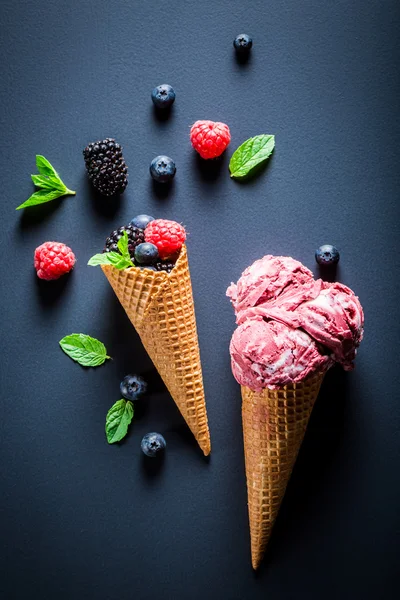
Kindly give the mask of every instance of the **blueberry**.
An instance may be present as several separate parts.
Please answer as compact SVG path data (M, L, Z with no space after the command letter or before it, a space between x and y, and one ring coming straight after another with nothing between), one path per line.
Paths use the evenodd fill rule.
M150 166L150 174L154 180L160 183L165 183L170 181L174 178L176 171L176 167L174 161L167 156L161 155L154 158Z
M156 262L159 257L158 249L155 245L147 242L144 242L136 246L134 254L135 261L141 265L150 265Z
M233 44L237 52L248 52L251 48L253 43L252 39L249 35L245 34L239 34L234 40Z
M316 260L319 265L328 266L336 265L338 263L340 256L339 252L335 246L329 245L322 245L316 250L315 255Z
M162 84L153 89L151 96L153 102L156 107L162 109L171 107L175 100L176 95L173 89L170 85L166 84Z
M135 375L126 375L120 384L120 390L122 395L128 400L135 401L146 392L147 388L147 384L145 380L139 376Z
M154 220L154 218L148 215L142 214L141 214L132 219L130 223L131 225L140 229L145 229L145 228L148 224L150 222Z
M141 448L144 454L149 457L154 457L161 452L166 448L166 442L164 438L161 434L157 433L147 433L143 438L141 442Z

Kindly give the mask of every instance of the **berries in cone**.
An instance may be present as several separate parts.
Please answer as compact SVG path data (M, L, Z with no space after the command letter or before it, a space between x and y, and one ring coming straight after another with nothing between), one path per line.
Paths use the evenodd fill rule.
M118 247L118 242L122 237L124 232L126 231L128 238L128 247L131 258L133 259L136 247L145 241L144 234L144 230L130 225L128 226L123 226L113 231L110 235L106 240L105 245L104 252L119 252Z

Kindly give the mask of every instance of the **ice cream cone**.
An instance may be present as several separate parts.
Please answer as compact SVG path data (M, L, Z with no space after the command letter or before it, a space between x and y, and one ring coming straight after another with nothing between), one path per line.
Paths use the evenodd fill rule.
M271 532L305 433L306 427L325 374L318 373L300 383L288 385L276 390L266 388L258 393L242 385L242 413L249 516L251 541L252 568L257 569L264 554Z
M135 267L119 270L109 265L102 265L102 269L109 282L139 335L144 346L188 425L205 455L210 454L210 440L206 409L192 290L186 248L183 246L176 264L171 273L154 271Z

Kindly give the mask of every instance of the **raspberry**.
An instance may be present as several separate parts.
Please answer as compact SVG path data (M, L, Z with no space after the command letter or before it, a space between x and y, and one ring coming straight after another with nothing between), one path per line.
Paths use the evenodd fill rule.
M54 280L67 273L74 267L76 259L74 254L70 248L64 244L59 242L46 242L36 248L34 255L34 266L37 272L38 277L45 280Z
M230 143L231 137L229 127L224 123L205 120L200 120L195 122L191 128L190 135L190 139L193 146L203 159L211 159L220 156L225 150Z
M160 258L164 260L172 256L180 250L186 238L186 233L184 227L175 221L161 219L157 219L150 222L145 229L145 241L157 246Z

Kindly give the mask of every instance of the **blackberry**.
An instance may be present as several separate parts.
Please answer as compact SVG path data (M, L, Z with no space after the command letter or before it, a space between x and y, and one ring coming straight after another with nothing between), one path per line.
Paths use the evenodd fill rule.
M126 231L128 236L128 247L131 258L133 259L136 246L137 246L145 241L144 236L144 230L130 225L120 227L116 230L114 230L106 240L105 245L104 252L114 251L115 252L119 252L117 242L122 236L124 231Z
M127 171L127 167L122 154L122 148L113 138L107 138L103 140L88 144L83 152L85 163L89 178L96 189L102 194L106 196L111 196L116 194L120 194L124 191L128 184Z
M175 265L175 263L174 262L166 261L158 261L155 265L157 271L165 271L169 273L171 272Z

